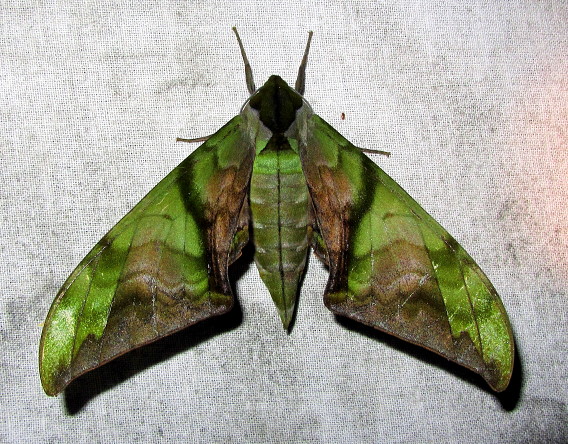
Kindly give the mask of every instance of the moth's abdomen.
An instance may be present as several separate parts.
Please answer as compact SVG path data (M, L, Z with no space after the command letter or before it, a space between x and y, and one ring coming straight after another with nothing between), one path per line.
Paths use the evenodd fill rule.
M250 205L252 217L253 239L256 248L255 259L261 278L268 288L282 320L284 327L287 328L292 318L300 280L305 266L309 246L308 233L309 218L308 207L308 191L298 154L293 151L285 139L273 140L255 158L250 188Z

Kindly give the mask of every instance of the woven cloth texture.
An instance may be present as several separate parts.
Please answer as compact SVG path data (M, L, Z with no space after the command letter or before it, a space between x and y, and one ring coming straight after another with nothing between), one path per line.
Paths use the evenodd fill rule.
M311 443L568 443L568 180L568 4L564 1L341 1L88 1L68 0L64 2L12 1L0 2L0 222L0 441L8 443L178 442ZM306 97L314 110L357 146L391 151L392 157L370 156L432 214L479 263L500 293L513 327L519 353L510 390L496 396L479 377L426 351L338 320L321 303L328 272L313 256L301 291L295 327L286 335L253 263L235 271L238 308L220 324L212 321L130 353L82 378L57 398L46 397L39 382L37 356L42 324L58 288L91 247L150 189L197 146L175 142L175 138L210 135L235 115L248 96L242 61L231 26L238 26L258 85L276 73L293 85L309 31L315 31L307 70Z

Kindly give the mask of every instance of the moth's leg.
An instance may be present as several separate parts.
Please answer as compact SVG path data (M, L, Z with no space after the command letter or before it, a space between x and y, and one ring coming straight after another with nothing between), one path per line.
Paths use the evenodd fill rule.
M241 256L242 250L248 243L250 238L249 232L250 222L250 209L248 199L245 199L237 222L237 228L231 244L231 247L229 253L229 265L233 263Z
M329 268L328 254L325 242L320 232L315 215L313 204L310 197L309 214L309 239L310 245L317 257Z
M358 149L363 152L367 153L378 154L386 156L386 157L390 157L391 153L386 151L371 149L356 147Z
M209 136L200 137L191 139L181 138L180 137L176 138L176 142L184 142L191 143L204 142L208 140L211 136L212 135L207 135Z

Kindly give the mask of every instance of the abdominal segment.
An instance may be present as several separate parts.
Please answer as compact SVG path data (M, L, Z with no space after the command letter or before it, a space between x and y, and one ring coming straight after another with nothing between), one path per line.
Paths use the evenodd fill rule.
M255 158L250 188L250 207L252 218L253 241L256 249L255 259L261 278L267 286L281 318L284 328L287 329L292 319L300 280L306 263L309 244L309 208L308 191L298 154L294 152L284 137L273 136L270 142Z

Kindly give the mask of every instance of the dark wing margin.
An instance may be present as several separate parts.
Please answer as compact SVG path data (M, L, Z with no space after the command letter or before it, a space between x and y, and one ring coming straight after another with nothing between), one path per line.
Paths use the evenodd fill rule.
M319 232L327 250L324 256L330 268L330 276L324 296L325 305L335 313L350 318L431 350L480 374L495 391L502 391L507 387L512 373L514 354L514 343L509 320L498 294L485 275L463 248L394 181L367 157L318 116L314 115L309 122L305 144L301 149L302 164L313 203Z
M238 115L207 140L144 197L116 226L111 229L82 261L63 285L52 305L43 328L40 346L40 375L45 392L49 395L56 395L78 376L124 353L207 318L228 312L234 303L228 276L228 266L240 253L239 249L246 245L248 229L241 210L247 194L254 155L254 146L241 129L241 119ZM233 241L237 230L240 234L238 242Z

